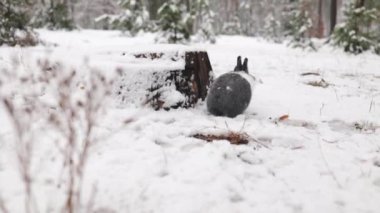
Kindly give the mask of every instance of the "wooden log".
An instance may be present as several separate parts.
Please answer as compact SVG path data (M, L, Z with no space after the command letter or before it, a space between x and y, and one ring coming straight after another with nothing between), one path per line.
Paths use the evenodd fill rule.
M185 75L189 75L194 77L192 83L194 88L196 88L196 95L197 99L201 98L199 99L205 100L208 90L209 86L212 81L212 76L210 76L212 69L207 52L187 52L185 55L185 61L186 63L185 68L185 72L184 70Z

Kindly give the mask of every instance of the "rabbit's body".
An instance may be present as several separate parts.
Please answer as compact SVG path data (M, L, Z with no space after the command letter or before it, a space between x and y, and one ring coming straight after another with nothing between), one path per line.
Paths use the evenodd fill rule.
M244 112L247 108L251 100L253 85L254 77L249 75L247 65L247 58L242 66L240 57L238 57L237 65L235 68L235 72L231 72L224 74L217 78L210 88L209 93L207 99L207 108L210 113L217 116L223 116L234 117Z

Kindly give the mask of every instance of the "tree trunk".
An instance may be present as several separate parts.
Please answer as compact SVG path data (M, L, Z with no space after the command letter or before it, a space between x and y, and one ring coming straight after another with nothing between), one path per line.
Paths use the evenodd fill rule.
M186 6L187 12L190 12L191 10L191 4L190 0L184 0L184 2Z
M356 8L359 8L364 7L365 3L365 0L357 0L356 3Z
M333 33L337 22L337 0L331 0L330 17L330 36Z
M150 17L152 20L156 20L158 19L157 12L158 10L162 5L165 1L163 0L152 0L147 2L149 2L149 13Z
M323 38L324 34L324 31L323 16L322 10L323 6L323 0L319 0L318 3L318 20L317 31L317 35L315 35L319 38Z

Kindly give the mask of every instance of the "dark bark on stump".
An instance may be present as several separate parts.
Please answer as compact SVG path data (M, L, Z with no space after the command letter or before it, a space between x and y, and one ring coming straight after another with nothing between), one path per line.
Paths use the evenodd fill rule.
M193 87L197 88L196 94L197 98L203 99L204 101L207 95L209 85L212 80L210 77L210 71L212 71L211 63L210 63L207 52L187 52L185 56L185 60L186 64L185 67L185 71L186 75L194 75Z

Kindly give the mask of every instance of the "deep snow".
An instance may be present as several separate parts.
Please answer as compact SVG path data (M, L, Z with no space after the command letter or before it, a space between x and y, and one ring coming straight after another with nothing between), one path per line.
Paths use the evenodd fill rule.
M121 107L117 104L111 103L102 123L97 126L98 131L110 134L108 138L92 147L84 181L85 197L89 195L93 185L97 185L96 208L107 207L117 212L280 212L316 212L375 213L380 211L380 168L376 162L380 161L380 57L370 54L355 56L346 54L330 47L323 47L317 53L288 48L284 45L269 43L260 39L235 36L220 36L216 45L194 44L192 48L207 49L216 77L233 69L238 55L249 58L249 70L260 82L253 91L252 102L245 113L234 118L214 117L207 112L205 103L200 103L193 109L182 109L167 111L155 111L145 107L131 106ZM47 57L84 70L83 61L107 74L117 69L132 70L136 67L143 66L124 53L188 48L180 45L154 45L154 35L147 34L134 38L123 37L117 32L92 31L52 32L40 30L40 37L48 45L29 48L0 47L0 69L11 64L11 57L16 56L27 65L39 57ZM11 134L4 111L0 109L0 194L11 212L22 212L22 186L19 177ZM54 206L59 198L54 196L54 186L46 185L47 179L58 175L48 162L51 157L49 152L38 152L34 159L35 189L42 212L49 204ZM209 143L190 137L194 133L217 133L231 131L244 132L269 146L257 149L257 144L253 142L247 145L236 146L224 141ZM326 88L309 86L309 82L323 79L331 85ZM121 130L119 124L126 119L133 121ZM289 114L289 120L278 122L278 117ZM321 76L301 76L308 72L317 72ZM163 64L167 66L178 66L178 64Z

